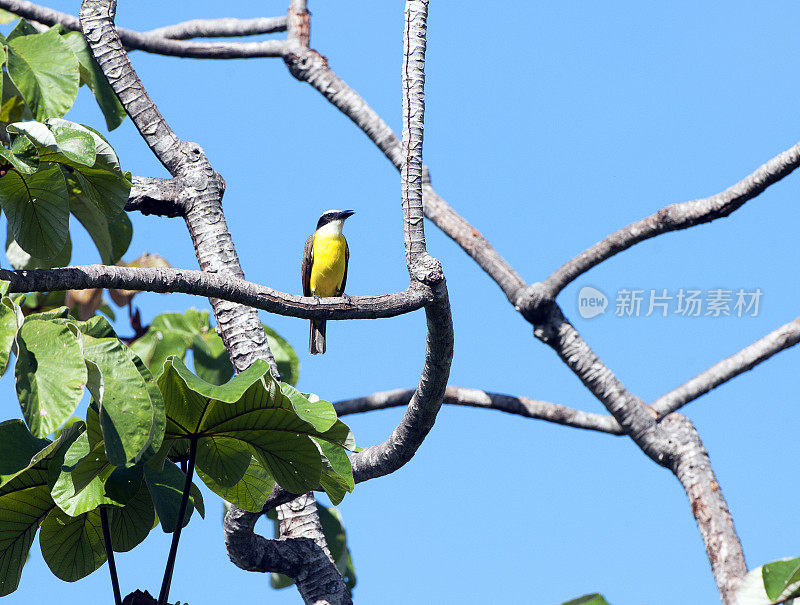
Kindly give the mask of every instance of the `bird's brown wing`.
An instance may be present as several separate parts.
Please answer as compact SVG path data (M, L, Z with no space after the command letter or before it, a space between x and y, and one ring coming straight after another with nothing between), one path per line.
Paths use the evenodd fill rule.
M349 262L349 247L345 239L345 261L344 272L341 284L339 290L340 295L344 293L346 283L347 279L347 275Z
M304 296L311 296L312 294L310 284L311 273L313 260L313 241L314 235L312 234L306 241L302 261L301 275L303 292Z

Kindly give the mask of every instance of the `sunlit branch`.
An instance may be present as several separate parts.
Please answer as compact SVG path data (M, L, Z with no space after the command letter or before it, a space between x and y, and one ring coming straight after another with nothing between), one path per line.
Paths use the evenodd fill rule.
M679 387L660 397L650 405L659 415L666 415L675 411L706 393L754 367L778 353L800 342L800 317L780 327L733 355L717 363Z
M86 265L73 267L19 271L0 269L0 279L10 281L10 292L43 292L97 288L111 288L166 293L182 293L209 297L236 303L282 315L307 319L372 319L392 317L419 309L432 300L433 295L430 289L422 284L414 283L404 292L375 296L316 298L288 294L232 276L194 270L167 268L142 268L101 265Z
M443 403L499 411L528 418L546 421L566 426L617 435L625 434L612 416L585 412L554 403L536 400L521 396L514 396L461 387L447 386ZM339 416L385 409L407 405L414 393L414 389L398 389L371 394L367 396L340 401L334 404Z

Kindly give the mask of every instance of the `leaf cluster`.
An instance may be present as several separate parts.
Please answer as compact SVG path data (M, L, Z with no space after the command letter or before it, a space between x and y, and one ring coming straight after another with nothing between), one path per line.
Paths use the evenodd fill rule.
M267 363L261 361L234 377L223 344L208 323L208 314L195 311L159 316L133 349L124 344L101 315L83 322L71 316L66 307L24 316L20 300L4 296L0 302L0 373L5 371L14 353L16 388L24 419L0 423L0 597L15 590L37 530L44 559L57 577L73 582L94 571L107 560L102 538L100 508L107 510L113 550L126 552L140 543L159 522L166 533L188 523L194 511L205 514L201 493L193 483L183 519L178 518L186 476L177 463L196 450L196 472L209 489L229 502L250 511L259 512L275 483L298 494L321 486L336 504L355 486L347 451L356 448L351 430L338 419L331 403L272 378ZM274 334L270 337L283 356L288 376L297 378L297 358L287 343ZM85 419L72 418L86 390L91 396ZM198 376L190 371L182 360L191 349Z
M58 25L41 34L23 19L7 36L0 36L0 142L0 204L8 219L6 255L15 269L47 268L69 264L72 248L69 232L69 216L74 216L91 235L105 264L115 264L127 249L132 237L131 223L123 211L130 189L130 175L123 173L113 149L101 135L91 128L62 119L75 101L79 86L86 85L93 91L110 129L116 128L125 116L124 111L79 33L66 31Z

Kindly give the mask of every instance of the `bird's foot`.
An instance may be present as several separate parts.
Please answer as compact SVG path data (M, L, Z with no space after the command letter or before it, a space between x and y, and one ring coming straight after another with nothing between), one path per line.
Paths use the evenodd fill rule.
M347 305L351 305L352 304L352 300L350 296L348 294L342 293L341 296L344 300Z

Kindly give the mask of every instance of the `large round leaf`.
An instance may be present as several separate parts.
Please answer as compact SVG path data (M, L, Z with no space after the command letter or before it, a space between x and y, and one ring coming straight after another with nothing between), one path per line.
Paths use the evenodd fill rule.
M15 371L17 393L25 419L32 433L40 438L48 435L71 416L81 399L87 380L87 372L79 341L69 326L45 321L28 319L17 333L18 356Z
M40 544L43 558L54 575L63 580L71 582L81 579L99 568L107 560L103 543L100 513L98 509L72 518L56 507L48 515L42 524L40 536Z
M70 48L55 28L44 33L15 37L8 41L8 60L7 67L9 75L38 120L43 120L49 117L61 117L71 108L77 95L79 84L79 62Z

